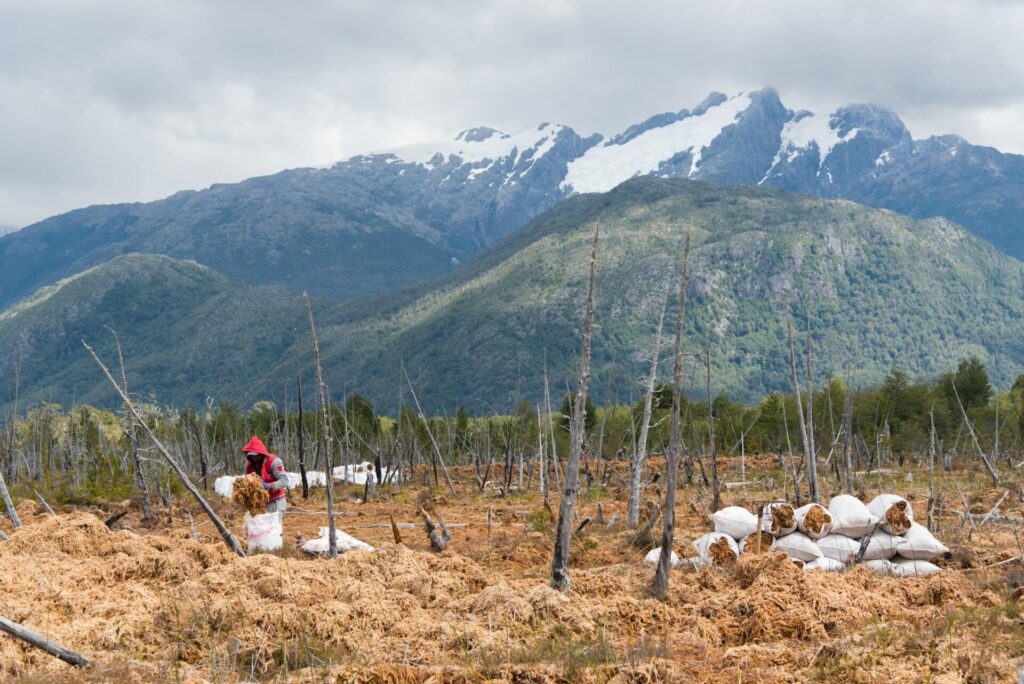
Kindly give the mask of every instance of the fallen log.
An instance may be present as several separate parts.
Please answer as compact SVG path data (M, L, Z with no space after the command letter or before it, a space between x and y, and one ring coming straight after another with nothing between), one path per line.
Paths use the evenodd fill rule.
M963 512L954 510L953 513L962 518L967 520L972 523L993 522L998 522L1020 526L1024 526L1024 518L1019 518L1011 516L984 514L976 514Z
M89 662L87 658L48 639L38 633L8 619L0 617L0 630L24 641L35 647L40 649L69 664L79 667L86 667Z

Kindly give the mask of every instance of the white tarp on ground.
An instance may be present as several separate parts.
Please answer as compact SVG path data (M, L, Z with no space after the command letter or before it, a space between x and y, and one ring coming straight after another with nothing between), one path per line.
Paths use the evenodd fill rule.
M369 462L336 467L333 471L335 481L358 485L365 485L367 481L376 482L376 472L373 464ZM216 478L214 485L215 492L224 498L231 498L234 480L239 476L226 475ZM321 471L307 471L307 482L309 486L326 486L326 474ZM397 482L402 480L400 471L390 472L387 467L382 467L383 482ZM301 473L287 472L288 488L293 489L301 487Z

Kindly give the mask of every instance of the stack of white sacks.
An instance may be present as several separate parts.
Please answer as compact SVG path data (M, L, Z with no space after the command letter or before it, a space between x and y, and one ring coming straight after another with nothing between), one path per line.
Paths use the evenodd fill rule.
M853 565L865 536L868 540L861 562L875 572L902 577L920 576L939 572L940 568L929 561L949 552L925 527L913 521L911 504L897 495L882 494L866 505L854 496L842 495L834 497L826 508L817 504L810 504L794 509L788 503L778 502L766 506L760 527L774 539L768 551L783 552L809 570L841 571ZM684 561L698 567L742 555L748 543L757 544L758 516L742 507L730 506L710 515L716 529L692 542L697 555ZM655 549L646 556L645 562L656 563L661 549ZM679 564L678 558L673 552L672 563Z

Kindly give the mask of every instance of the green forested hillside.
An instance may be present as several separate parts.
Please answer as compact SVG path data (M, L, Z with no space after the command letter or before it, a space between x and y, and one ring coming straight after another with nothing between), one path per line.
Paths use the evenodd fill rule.
M472 411L508 410L516 396L540 400L546 361L555 398L574 382L588 250L595 223L600 225L593 391L600 400L638 396L661 303L678 270L686 231L694 236L685 347L689 353L712 347L714 391L747 400L789 385L785 322L790 315L803 346L806 305L810 303L818 378L855 373L853 384L877 382L895 365L914 377L934 377L971 354L980 357L998 383L1012 383L1024 357L1024 266L944 219L917 220L843 201L824 201L763 188L717 186L690 181L644 178L628 182L606 194L577 196L547 211L522 230L439 281L380 298L339 303L316 302L326 378L334 395L360 390L382 409L393 410L399 399L403 363L427 410L464 405ZM181 403L209 395L284 399L293 382L292 327L302 332L305 362L311 361L301 298L283 291L242 287L194 264L130 256L65 285L44 302L7 314L0 324L0 352L7 372L19 330L30 330L23 389L30 393L93 400L100 378L76 346L83 326L96 326L106 318L121 332L138 389L154 390L162 401ZM687 378L693 395L704 396L703 369L692 356ZM101 277L110 286L102 299L79 282ZM142 304L127 309L121 302L151 301L164 307L154 315Z
M788 385L785 320L791 314L802 345L806 302L810 300L819 377L856 371L856 382L877 382L891 366L899 366L914 376L934 376L970 354L984 359L999 381L1012 381L1024 357L1024 303L1021 299L1024 267L960 228L941 219L919 221L843 201L823 201L767 189L717 186L682 180L635 179L606 194L578 197L550 210L504 244L415 297L383 299L376 313L361 311L362 319L342 321L325 330L332 377L384 401L395 395L401 361L436 404L465 403L480 410L510 405L517 387L523 395L536 399L542 386L545 355L556 387L564 391L578 346L587 253L595 221L601 225L594 348L595 393L622 396L638 392L662 298L679 267L685 233L690 230L694 240L686 346L690 352L712 347L715 388L745 399ZM693 382L695 394L704 394L702 379Z

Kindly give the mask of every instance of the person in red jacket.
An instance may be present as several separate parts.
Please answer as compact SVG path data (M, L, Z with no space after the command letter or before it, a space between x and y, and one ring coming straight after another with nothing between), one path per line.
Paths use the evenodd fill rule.
M253 436L242 450L246 457L247 462L245 473L255 473L261 477L264 489L268 490L269 498L266 508L267 513L285 511L287 504L285 496L288 482L288 478L282 460L269 452L264 444L257 436Z

